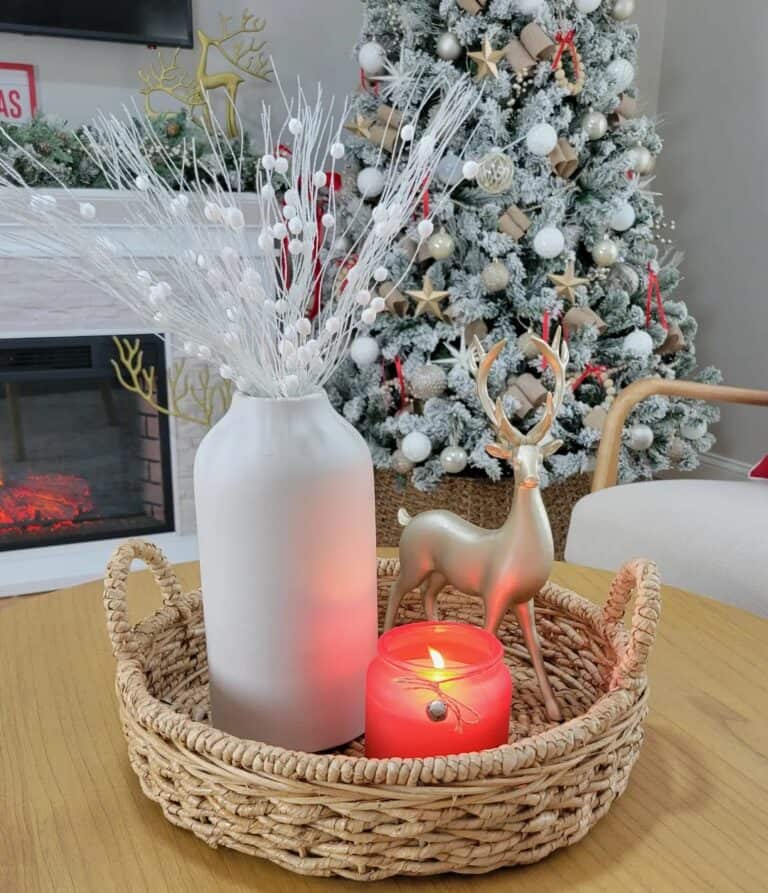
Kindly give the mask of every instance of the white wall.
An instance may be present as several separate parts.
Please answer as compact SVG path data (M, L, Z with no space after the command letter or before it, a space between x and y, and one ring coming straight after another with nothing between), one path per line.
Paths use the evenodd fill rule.
M351 49L357 39L362 19L362 4L357 0L261 0L249 4L247 0L194 0L194 24L210 34L218 33L218 12L225 12L238 19L246 6L268 21L263 36L267 39L282 79L289 91L298 74L305 84L313 87L320 80L326 92L342 100L356 84L357 68L351 58ZM40 106L44 112L60 115L77 124L91 118L96 110L119 111L121 105L139 97L138 69L145 67L156 58L146 47L60 38L0 34L0 60L34 63L37 67ZM256 121L262 99L273 102L277 87L250 80L241 87L239 106L247 121ZM193 71L197 51L181 51L180 61ZM215 53L212 49L210 70L215 71Z
M669 3L661 77L659 111L662 117L665 148L657 170L668 213L677 219L677 242L686 252L682 293L701 325L697 342L700 362L720 366L728 384L768 388L768 249L768 103L765 87L768 77L768 57L762 50L768 38L768 6L764 0L735 0L727 5L697 0L675 0ZM759 408L724 408L715 452L750 463L768 452L768 414Z

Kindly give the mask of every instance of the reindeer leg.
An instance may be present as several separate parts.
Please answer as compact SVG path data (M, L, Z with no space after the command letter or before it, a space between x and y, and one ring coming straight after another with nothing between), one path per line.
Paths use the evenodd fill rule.
M562 715L552 690L543 662L538 635L536 630L533 603L529 601L521 604L515 604L515 610L540 688L543 697L547 715L552 722L562 722Z
M421 585L427 575L425 574L419 578L407 573L401 564L401 569L398 578L391 586L387 607L384 628L385 632L391 629L394 625L396 615L403 597L407 593Z
M433 572L426 585L423 595L424 606L427 619L433 622L437 622L437 598L440 593L447 583L446 578L437 572Z

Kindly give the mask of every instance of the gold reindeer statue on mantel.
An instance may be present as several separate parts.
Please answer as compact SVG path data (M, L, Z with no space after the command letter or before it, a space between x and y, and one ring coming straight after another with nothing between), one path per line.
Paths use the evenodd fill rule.
M384 629L391 629L403 595L420 586L428 619L436 620L437 596L447 584L485 601L485 628L496 634L510 604L514 607L551 722L563 719L545 670L536 628L532 601L550 577L554 556L552 532L540 490L540 472L543 459L557 452L563 442L545 439L561 406L565 392L569 351L558 329L552 347L536 336L532 340L553 371L556 383L554 393L548 394L544 415L526 436L513 426L504 410L501 397L494 402L487 389L490 369L507 342L498 342L487 354L476 338L473 346L480 360L476 376L479 399L497 434L497 441L486 448L489 454L512 464L516 483L514 500L507 521L499 530L487 531L445 510L428 511L412 519L403 508L397 517L405 528L400 541L400 573L390 592Z
M179 102L188 108L192 120L212 131L212 123L208 94L221 88L227 93L226 116L226 129L228 137L235 138L238 134L236 107L238 90L245 81L243 74L269 83L271 72L271 63L264 50L267 41L251 36L261 34L267 22L245 10L239 22L233 26L231 17L220 15L221 32L219 36L211 36L201 30L197 31L200 53L195 73L191 74L181 67L178 59L180 50L176 48L168 61L158 49L158 63L138 73L145 86L140 90L145 99L145 112L151 119L163 114L152 105L155 94L162 94ZM208 72L210 48L215 49L235 71ZM199 110L203 118L196 117Z

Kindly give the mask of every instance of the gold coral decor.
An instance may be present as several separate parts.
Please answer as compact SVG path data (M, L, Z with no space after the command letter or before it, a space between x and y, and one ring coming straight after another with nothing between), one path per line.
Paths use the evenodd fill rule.
M139 338L132 340L115 336L113 340L117 350L117 359L110 360L119 384L128 391L137 395L156 411L173 418L211 428L214 422L227 411L232 401L233 383L214 374L208 365L199 367L194 381L190 376L186 358L177 359L172 365L167 375L168 407L160 405L157 395L157 372L154 366L145 367Z
M144 85L140 92L145 98L145 111L148 117L159 117L162 113L152 105L155 95L165 95L187 107L193 121L204 124L209 131L213 127L207 95L216 90L223 90L227 93L226 116L226 130L229 138L235 138L239 132L236 108L238 89L245 81L244 75L266 82L270 81L271 63L264 51L267 42L256 37L266 28L266 21L253 15L245 10L238 24L234 24L231 17L220 15L221 33L217 36L212 36L199 29L197 33L200 53L195 71L191 73L179 65L180 48L175 49L169 59L158 49L156 64L137 72ZM212 47L235 71L209 72L209 57Z
M481 752L422 758L366 759L361 738L335 751L315 755L236 738L209 724L208 664L200 592L185 595L161 552L148 542L134 541L119 547L108 568L104 594L108 630L117 664L117 694L130 761L145 794L160 805L166 818L214 847L222 846L267 859L299 874L373 881L396 875L415 877L451 872L479 874L503 867L535 862L582 839L625 790L641 747L648 708L647 661L660 618L660 584L655 564L640 559L624 566L614 580L604 608L550 582L536 598L543 652L566 721L563 726L548 722L518 624L506 618L499 630L505 661L515 679L515 696L507 744ZM131 563L137 558L150 565L164 597L164 607L135 626L128 622L127 591ZM443 599L449 617L478 625L483 614L477 601L449 588ZM378 561L379 622L383 620L387 592L400 571L397 560ZM420 603L411 597L403 606L403 621L422 620ZM621 620L633 595L636 599L631 630Z

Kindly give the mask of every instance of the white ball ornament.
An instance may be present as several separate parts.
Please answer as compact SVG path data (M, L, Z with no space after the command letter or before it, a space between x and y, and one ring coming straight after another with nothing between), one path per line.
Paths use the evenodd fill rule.
M453 238L444 228L438 232L433 234L427 241L427 249L431 257L436 260L444 260L451 256L455 247L455 242Z
M275 160L275 164L274 169L277 174L283 175L287 173L289 167L289 163L286 158L280 157Z
M565 247L565 238L561 230L553 226L546 226L538 232L534 239L533 247L535 252L541 257L547 259L551 259L559 256L563 251Z
M634 451L643 452L649 450L654 442L654 432L648 425L642 424L637 424L632 427L629 432L629 447Z
M630 229L636 223L636 214L634 209L630 203L626 202L617 209L612 215L610 219L610 228L618 232L624 232Z
M464 178L470 180L475 179L479 172L479 163L470 159L469 161L465 162L462 168L462 173Z
M373 276L374 280L379 283L386 281L389 275L387 268L382 265L374 269Z
M84 202L79 204L79 211L82 218L88 220L93 220L96 216L96 210L93 204L88 202ZM173 202L170 203L173 205Z
M401 138L404 142L409 142L413 140L415 136L415 128L413 124L407 124L402 127L400 132Z
M385 183L385 176L378 168L372 167L362 168L357 177L357 188L363 198L370 199L378 197L383 191Z
M544 123L540 123L531 128L526 137L526 144L528 151L535 155L543 157L549 155L557 145L558 139L557 131L550 124Z
M344 157L345 153L345 147L343 143L339 142L334 142L330 147L329 151L332 158L338 160Z
M313 185L317 188L324 188L327 184L327 177L325 172L321 171L316 171L312 177L312 181Z
M386 56L386 52L383 46L375 41L370 41L363 44L358 51L358 61L360 67L366 75L373 76L384 73L385 68Z
M504 290L508 285L510 278L510 274L505 264L498 260L495 260L483 268L481 275L482 281L489 293L496 293Z
M611 13L612 17L618 21L624 21L630 18L635 13L635 0L615 0Z
M371 365L375 363L379 356L379 346L377 342L373 337L361 335L355 338L352 342L350 348L350 354L352 359L359 368L363 368ZM331 320L326 323L326 329Z
M261 157L261 165L263 169L269 172L274 170L276 161L275 157L272 154L268 153Z
M455 445L446 447L440 454L440 463L444 471L449 474L459 474L466 469L468 462L468 456L466 451L462 446Z
M611 267L617 262L619 255L619 246L615 241L605 238L598 241L594 246L592 251L592 255L595 262L599 267Z
M607 77L616 92L620 93L627 89L633 83L635 76L635 70L631 63L624 59L614 59L608 66L606 70Z
M150 182L148 178L144 175L140 175L135 178L135 184L137 189L141 191L145 191L149 190L150 186Z
M462 47L456 35L451 32L444 32L439 35L436 44L436 52L439 58L448 61L454 61L460 57L462 53Z
M637 358L647 358L652 354L654 346L652 337L646 331L640 330L635 330L627 335L624 339L623 344L623 349L625 353Z
M435 173L436 178L448 186L456 186L463 178L462 163L459 157L453 152L448 152L437 165Z
M600 112L591 110L582 117L581 126L582 130L590 141L595 141L600 139L607 133L608 127L608 121L606 116Z
M432 234L434 230L434 224L429 220L421 220L417 226L417 230L419 237L423 240L428 239Z
M362 322L367 325L372 325L375 321L377 316L376 312L372 307L368 307L362 312L361 317Z
M297 135L301 133L303 129L302 122L297 118L291 118L288 123L288 128L289 132L293 135Z
M432 451L432 444L428 437L424 434L417 431L413 431L406 435L401 444L400 448L404 456L410 461L417 464L426 460L430 455Z
M519 12L525 14L532 14L538 12L544 3L544 0L516 0L516 7Z
M580 12L586 14L592 13L600 7L602 0L574 0L574 7Z
M334 226L336 221L334 215L328 212L323 214L321 221L322 224L326 229Z

